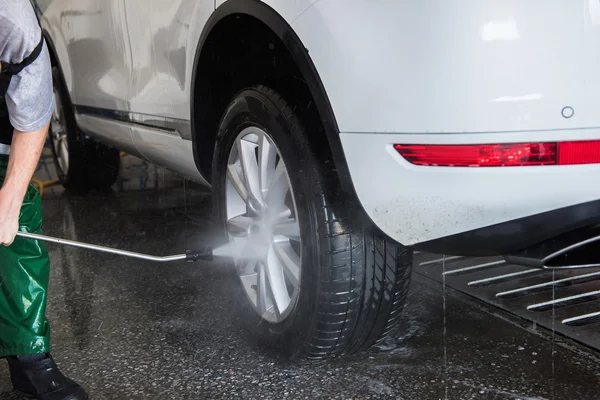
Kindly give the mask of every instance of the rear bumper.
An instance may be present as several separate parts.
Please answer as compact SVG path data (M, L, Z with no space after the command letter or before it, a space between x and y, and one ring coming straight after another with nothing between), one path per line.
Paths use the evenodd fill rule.
M477 134L390 134L342 133L341 138L352 181L360 202L369 217L384 233L402 244L429 251L463 255L502 254L520 249L576 228L600 222L600 175L600 164L560 166L504 167L479 168L418 166L411 164L398 154L393 147L394 143L449 144L533 142L575 140L591 140L600 138L600 129Z

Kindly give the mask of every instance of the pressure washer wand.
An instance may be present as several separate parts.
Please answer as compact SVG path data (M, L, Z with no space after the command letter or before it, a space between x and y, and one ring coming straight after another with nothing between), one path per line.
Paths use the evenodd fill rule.
M206 247L196 250L190 250L183 254L164 256L156 256L112 248L74 241L36 234L23 232L17 232L17 236L69 246L76 247L124 256L134 258L157 262L170 262L184 260L191 262L199 260L205 260L209 261L213 259L213 252L212 248Z

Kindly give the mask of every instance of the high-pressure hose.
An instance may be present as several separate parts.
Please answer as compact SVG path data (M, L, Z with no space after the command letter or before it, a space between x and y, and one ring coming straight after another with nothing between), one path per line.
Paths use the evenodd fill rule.
M169 262L183 260L190 262L201 260L209 261L213 261L213 250L209 247L203 247L198 250L188 250L185 254L181 254L166 256L156 256L107 247L57 238L43 235L24 232L18 232L17 236L69 246L82 248L134 258L157 262Z
M199 260L212 261L214 257L212 248L208 247L203 247L197 250L188 250L185 254L181 254L166 256L156 256L96 245L47 236L43 235L24 232L18 232L17 236L36 240L92 250L134 258L157 262L169 262L183 260L190 262L194 262ZM41 198L45 188L59 184L59 180L43 182L36 179L32 179L32 184L37 188L40 193ZM127 154L123 152L119 155L123 158Z

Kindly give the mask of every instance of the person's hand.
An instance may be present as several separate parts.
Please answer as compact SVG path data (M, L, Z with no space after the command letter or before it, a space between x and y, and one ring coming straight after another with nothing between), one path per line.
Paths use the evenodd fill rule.
M0 191L0 245L8 246L12 244L18 230L18 225L19 213L21 204L18 204L12 196L8 195L1 190Z

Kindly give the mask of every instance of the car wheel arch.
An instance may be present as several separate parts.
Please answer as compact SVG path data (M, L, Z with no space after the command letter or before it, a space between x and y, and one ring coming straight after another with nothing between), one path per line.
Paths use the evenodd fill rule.
M258 0L228 0L216 9L205 25L196 49L192 75L192 86L190 104L191 108L190 112L194 145L194 157L196 164L203 176L211 177L212 150L217 136L216 128L226 108L222 107L219 117L210 114L201 107L202 102L210 103L212 99L204 97L208 94L211 78L208 65L210 61L211 41L219 30L233 18L242 17L250 17L268 29L281 42L300 72L314 102L332 155L345 190L355 195L349 176L349 172L340 141L338 125L330 102L318 72L301 40L284 18L272 8ZM245 88L240 86L237 91ZM255 84L264 82L251 82Z
M50 34L47 30L43 29L42 34L48 50L52 66L56 66L60 73L60 77L62 81L66 88L68 88L66 95L69 106L72 106L72 100L66 75L65 74L65 70L62 65L61 60L58 54L57 48Z

